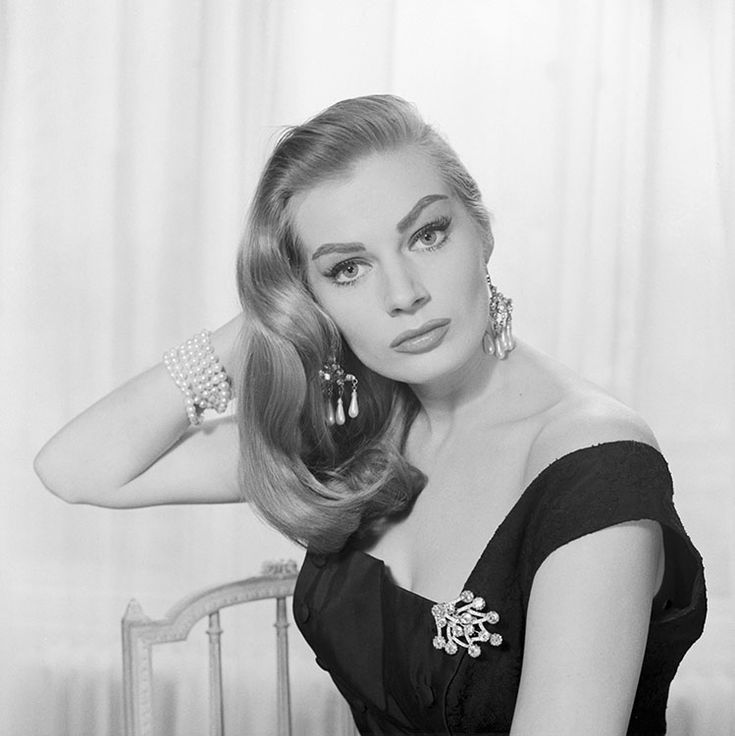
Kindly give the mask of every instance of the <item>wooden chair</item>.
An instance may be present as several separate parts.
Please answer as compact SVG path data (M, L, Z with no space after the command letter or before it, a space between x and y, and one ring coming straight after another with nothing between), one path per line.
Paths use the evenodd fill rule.
M152 667L152 647L159 644L185 640L195 623L207 616L210 622L207 631L209 639L209 684L210 736L223 736L224 730L220 615L220 609L242 603L270 598L276 598L277 710L277 736L291 736L290 688L288 667L287 614L286 599L292 596L297 576L297 563L289 562L265 563L262 575L204 590L177 603L162 620L151 620L144 613L136 600L131 600L122 621L123 673L123 688L125 736L153 736Z

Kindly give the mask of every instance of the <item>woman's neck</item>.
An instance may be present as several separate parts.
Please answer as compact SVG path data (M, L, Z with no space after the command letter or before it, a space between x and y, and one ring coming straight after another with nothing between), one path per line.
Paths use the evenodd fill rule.
M411 386L422 407L421 414L427 430L434 436L447 436L458 422L467 422L478 410L487 413L488 402L497 391L498 374L503 372L500 362L494 357L478 351L468 363L464 364L460 370L429 383Z

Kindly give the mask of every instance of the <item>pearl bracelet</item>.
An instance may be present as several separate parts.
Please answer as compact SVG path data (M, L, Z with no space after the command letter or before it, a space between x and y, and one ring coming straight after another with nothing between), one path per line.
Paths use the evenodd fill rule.
M201 415L205 409L215 409L219 414L225 411L232 397L231 381L215 353L211 341L211 333L207 330L203 330L178 347L168 350L163 356L163 361L170 375L184 395L186 411L190 424L195 426L201 423Z

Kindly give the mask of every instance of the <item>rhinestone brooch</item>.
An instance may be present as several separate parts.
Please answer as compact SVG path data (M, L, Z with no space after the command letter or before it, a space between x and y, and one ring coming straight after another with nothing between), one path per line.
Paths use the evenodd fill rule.
M466 648L470 656L476 659L480 654L480 643L489 642L491 646L501 646L503 639L501 634L488 632L484 624L494 625L499 622L501 616L495 611L483 612L485 601L482 597L476 596L469 590L464 590L456 600L436 604L431 608L437 628L437 633L433 640L433 646L439 650L443 650L450 655L454 655L460 646Z

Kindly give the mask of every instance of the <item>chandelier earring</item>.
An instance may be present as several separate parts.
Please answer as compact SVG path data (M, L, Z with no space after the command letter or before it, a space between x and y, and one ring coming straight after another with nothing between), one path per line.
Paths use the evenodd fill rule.
M331 357L323 366L319 372L325 400L325 415L326 421L329 426L346 424L346 416L355 419L359 413L357 390L358 379L352 373L346 373L335 357ZM351 394L346 414L344 406L345 383L351 383Z
M504 296L492 283L489 274L486 277L489 297L488 320L486 330L483 336L483 349L486 354L495 355L498 359L503 359L515 348L515 342L512 333L512 300Z

